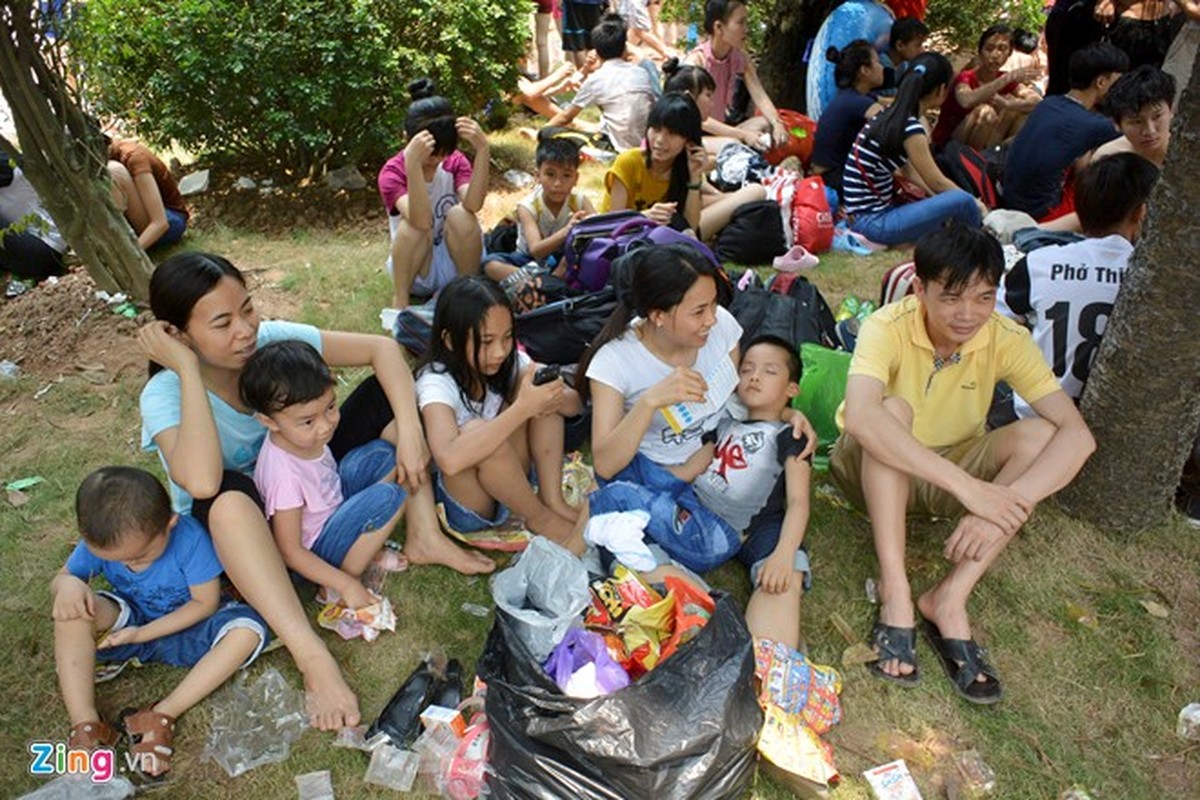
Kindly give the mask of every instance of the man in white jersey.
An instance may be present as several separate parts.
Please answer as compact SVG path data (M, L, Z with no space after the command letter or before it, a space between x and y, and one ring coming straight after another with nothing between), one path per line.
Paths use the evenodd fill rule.
M1004 277L997 308L1031 327L1034 339L1065 392L1078 403L1147 212L1147 200L1160 172L1150 161L1135 153L1127 152L1095 161L1081 172L1076 184L1076 207L1086 239L1068 244L1045 247L1030 252ZM1035 416L1033 409L1019 397L1014 398L1018 417Z

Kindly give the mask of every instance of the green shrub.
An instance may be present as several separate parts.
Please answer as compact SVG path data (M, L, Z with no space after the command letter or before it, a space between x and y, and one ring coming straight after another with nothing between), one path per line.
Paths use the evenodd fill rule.
M985 28L996 22L1006 22L1013 27L1038 32L1045 25L1044 0L932 0L928 4L926 22L931 30L942 34L952 46L971 53L975 52L978 38Z
M525 15L510 14L502 0L228 0L92 0L82 8L71 35L74 51L83 63L89 92L97 110L130 121L142 137L161 146L173 140L191 151L241 160L261 169L278 170L302 177L320 173L327 165L354 162L375 166L399 147L409 80L426 75L436 78L440 90L465 114L474 114L483 103L515 84L515 70L527 36Z

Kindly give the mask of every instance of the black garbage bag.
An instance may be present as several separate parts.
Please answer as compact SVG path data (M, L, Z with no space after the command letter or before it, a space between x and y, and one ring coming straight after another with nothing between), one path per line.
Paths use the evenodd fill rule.
M493 797L550 800L569 798L608 800L681 800L685 798L738 798L750 787L755 767L757 737L764 719L755 695L752 641L737 603L723 593L714 593L716 607L712 618L699 634L635 683L613 694L588 700L565 696L521 643L504 612L499 609L477 671L487 683L486 708L490 731L488 783Z

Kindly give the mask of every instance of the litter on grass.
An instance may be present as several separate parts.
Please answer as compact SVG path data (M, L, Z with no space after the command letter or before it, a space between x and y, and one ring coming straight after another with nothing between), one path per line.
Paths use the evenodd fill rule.
M251 684L245 672L238 674L233 683L213 696L209 704L212 718L210 733L202 760L215 760L231 778L263 765L287 760L291 744L299 738L308 726L303 692L290 686L278 670L270 666Z

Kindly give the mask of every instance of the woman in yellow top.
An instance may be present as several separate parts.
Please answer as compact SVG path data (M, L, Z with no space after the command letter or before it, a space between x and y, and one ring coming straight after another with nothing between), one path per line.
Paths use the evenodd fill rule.
M765 198L765 189L759 185L746 186L734 193L722 193L704 181L703 175L707 157L702 145L701 114L692 98L685 93L668 93L655 103L649 114L645 148L622 151L605 176L605 194L601 203L601 211L637 210L655 222L682 230L691 229L700 239L711 239L728 223L736 209L744 204Z

